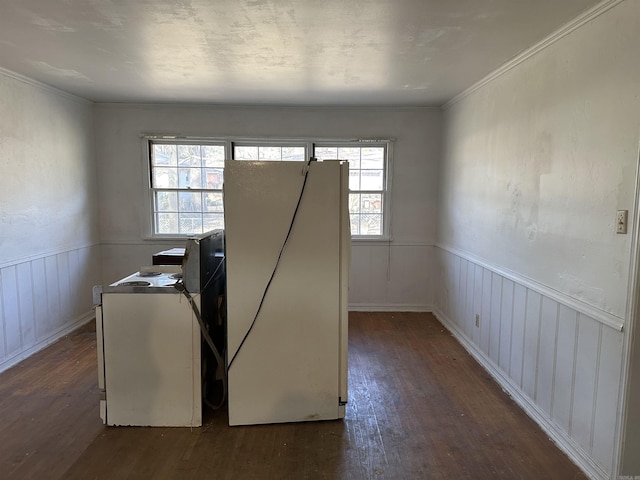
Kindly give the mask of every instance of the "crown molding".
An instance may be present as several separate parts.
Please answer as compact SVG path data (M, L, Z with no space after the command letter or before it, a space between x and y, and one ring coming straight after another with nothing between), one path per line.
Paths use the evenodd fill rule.
M500 67L470 87L454 97L441 106L441 110L446 110L468 96L506 73L518 65L545 49L552 45L567 35L611 9L626 0L605 0L586 11L564 26L516 56Z
M7 69L0 67L0 75L4 76L29 85L52 94L86 105L92 105L94 102L51 86Z

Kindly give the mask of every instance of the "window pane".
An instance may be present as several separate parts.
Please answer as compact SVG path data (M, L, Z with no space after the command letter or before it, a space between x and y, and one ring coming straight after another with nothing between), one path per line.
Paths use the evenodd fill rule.
M156 233L163 234L170 234L178 232L178 213L158 213L156 216Z
M351 214L350 217L350 224L351 234L354 235L359 235L360 233L360 216L356 214Z
M319 160L325 160L338 159L337 147L315 147L314 152L314 156Z
M158 144L153 144L152 153L152 165L171 166L176 166L177 164L176 145Z
M360 194L349 194L349 212L352 213L359 213L360 211Z
M281 147L276 147L270 146L268 147L259 147L258 156L259 154L259 160L282 160L282 154Z
M224 176L222 167L218 169L205 169L205 184L204 188L218 190L222 189L223 185L223 178Z
M360 170L361 176L360 175L361 180L360 189L363 190L383 190L383 170Z
M177 192L156 192L156 210L159 212L177 212Z
M291 161L305 161L305 147L282 147L282 160Z
M349 172L349 189L352 190L360 190L360 171L358 170L354 170L350 169Z
M154 168L153 175L153 187L158 188L178 188L178 174L176 168Z
M382 213L382 194L361 194L361 211L364 213Z
M361 147L343 147L338 149L338 160L349 160L349 168L360 168L360 155Z
M201 173L203 169L197 168L179 168L178 171L179 178L178 187L181 188L202 188Z
M348 161L349 165L349 168L352 169L356 170L359 169L360 161L361 160L350 160Z
M225 149L223 145L205 145L201 147L202 153L203 162L203 166L208 167L224 167L225 153Z
M241 160L258 160L258 146L234 146L234 159Z
M202 208L201 193L199 192L178 192L179 206L179 212L201 212Z
M361 214L360 229L360 235L382 235L382 216L378 214Z
M183 166L201 167L201 153L199 145L178 145L178 165Z
M203 214L203 232L204 232L216 229L224 229L224 214L220 213L216 213L214 214Z
M223 197L222 193L215 192L217 193L204 193L204 211L211 212L218 212L223 213Z
M234 159L239 160L281 161L304 161L306 158L306 148L302 146L260 145L254 146L234 146Z
M366 147L361 149L361 168L366 169L384 169L384 147Z
M179 218L180 228L180 233L185 234L195 234L203 232L202 227L202 218L201 214L180 214L180 220Z

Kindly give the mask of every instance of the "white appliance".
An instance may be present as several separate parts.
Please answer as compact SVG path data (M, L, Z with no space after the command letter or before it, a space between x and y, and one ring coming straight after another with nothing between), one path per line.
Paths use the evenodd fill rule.
M145 268L106 287L96 287L95 297L99 372L99 387L101 391L100 416L107 425L157 426L200 426L202 421L201 376L201 343L200 328L189 301L174 285L179 277L180 267L153 266Z
M240 425L344 418L347 397L347 305L350 234L348 211L348 165L335 161L313 162L260 162L226 161L224 193L227 273L227 353L229 425Z

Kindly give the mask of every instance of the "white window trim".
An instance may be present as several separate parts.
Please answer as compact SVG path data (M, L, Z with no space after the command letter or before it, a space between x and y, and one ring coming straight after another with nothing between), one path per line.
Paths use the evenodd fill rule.
M315 146L366 145L386 145L385 181L383 211L383 227L382 236L352 235L353 244L364 244L392 241L391 197L393 170L393 147L396 139L381 139L329 138L318 137L310 138L275 137L271 136L261 137L204 137L154 134L141 134L141 153L143 164L141 210L141 236L143 240L161 243L173 243L177 240L183 240L190 237L189 235L169 234L154 234L154 191L151 185L150 145L152 141L158 141L182 143L196 142L201 144L214 143L225 143L225 158L233 158L233 145L259 144L263 145L288 143L305 146L307 155L311 155Z
M154 214L155 210L154 189L151 184L151 154L150 145L152 141L170 143L180 143L218 144L224 143L225 149L225 158L230 155L229 144L228 139L217 137L187 137L172 135L141 135L142 141L143 171L143 193L141 219L141 236L143 240L175 242L175 240L182 240L193 236L194 235L164 234L155 233L154 228Z
M352 241L356 244L360 242L364 243L387 242L391 241L391 207L390 209L392 161L393 153L393 140L383 139L351 139L333 140L318 139L313 142L313 146L332 146L341 147L355 146L364 147L368 145L375 146L380 146L384 145L386 149L386 153L384 175L383 200L382 218L383 222L381 235L352 235ZM367 193L366 189L353 192L362 192Z

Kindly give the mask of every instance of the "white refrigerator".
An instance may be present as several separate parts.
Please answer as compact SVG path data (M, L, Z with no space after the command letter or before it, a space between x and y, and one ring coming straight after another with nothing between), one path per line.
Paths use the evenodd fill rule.
M344 417L347 398L348 275L350 251L350 232L348 210L348 164L335 161L313 162L260 162L226 161L224 191L227 288L227 348L229 425L241 425L335 419Z

